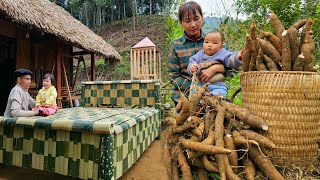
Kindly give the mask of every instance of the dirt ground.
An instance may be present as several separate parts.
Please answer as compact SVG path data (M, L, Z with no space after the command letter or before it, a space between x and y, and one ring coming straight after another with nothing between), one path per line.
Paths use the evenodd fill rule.
M166 172L164 164L162 158L162 152L161 141L159 140L154 140L152 144L149 147L138 160L119 180L168 180L168 176Z
M162 159L162 151L161 144L160 140L154 140L148 148L138 160L120 179L121 180L167 180L168 178ZM75 180L76 178L67 177L62 175L42 171L23 168L12 166L6 166L0 164L0 180Z

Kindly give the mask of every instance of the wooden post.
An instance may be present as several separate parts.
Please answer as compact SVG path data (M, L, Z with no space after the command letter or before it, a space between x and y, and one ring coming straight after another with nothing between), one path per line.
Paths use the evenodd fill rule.
M134 75L133 71L134 67L133 66L134 62L133 64L133 56L132 52L133 54L133 50L131 47L131 49L130 53L131 51L130 56L130 68L131 76L131 80L133 80L133 73Z
M144 54L144 49L141 49L141 57L140 55L141 61L141 73L142 75L140 79L143 80L145 79L145 75L146 73L145 69Z
M84 68L86 73L87 81L91 81L90 80L89 76L86 66L84 58L82 61L84 65Z
M137 75L140 81L141 77L141 67L140 63L141 61L140 54L141 52L139 48L137 51L138 55L137 53L137 63L138 61L137 66Z
M154 76L153 75L152 64L153 64L152 59L153 58L152 53L152 48L150 48L149 51L149 63L150 75ZM153 79L156 77L151 78Z
M77 68L76 66L76 71L73 84L72 85L72 89L74 92L74 89L76 82L79 69L80 63L80 59L78 59Z
M62 81L61 80L61 47L60 49L58 45L56 57L56 81L57 81L56 83L58 95L59 98L61 98L61 85Z
M144 53L145 57L145 65L146 75L146 79L150 79L150 71L148 67L149 67L148 51L148 49L145 49Z
M156 47L154 47L154 51L153 54L154 52L153 57L154 63L153 61L154 68L154 72L153 70L154 74L154 79L156 79Z
M65 81L67 89L69 101L70 103L70 107L73 108L73 104L71 95L70 90L69 83L68 82L68 78L66 72L65 66L63 61L61 58L62 66L63 68Z
M137 50L135 50L137 49L133 50L134 56L134 71L133 69L134 73L134 78L136 78L138 74L137 71L138 70L137 63Z
M161 61L161 57L160 52L158 52L159 56L157 57L159 57L158 61L159 65L158 69L159 68L158 78L161 82L161 67L162 69Z
M95 81L96 79L96 69L95 64L94 55L92 52L91 57L91 81Z

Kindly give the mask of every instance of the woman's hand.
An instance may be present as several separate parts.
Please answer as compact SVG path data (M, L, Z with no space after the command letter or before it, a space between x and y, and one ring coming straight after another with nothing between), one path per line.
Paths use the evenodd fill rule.
M223 73L225 72L224 65L220 64L215 64L210 67L201 71L200 78L201 81L207 83L211 77L217 73Z

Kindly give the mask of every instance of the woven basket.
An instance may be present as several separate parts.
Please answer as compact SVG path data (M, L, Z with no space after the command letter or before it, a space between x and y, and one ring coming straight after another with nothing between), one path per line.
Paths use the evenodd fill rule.
M246 72L241 75L241 86L243 94L243 106L265 119L269 126L269 130L262 133L276 144L277 148L272 150L267 151L275 163L280 165L290 165L297 164L300 166L307 166L311 164L316 164L318 151L318 142L320 123L320 74L311 72L292 72L281 71L277 72Z

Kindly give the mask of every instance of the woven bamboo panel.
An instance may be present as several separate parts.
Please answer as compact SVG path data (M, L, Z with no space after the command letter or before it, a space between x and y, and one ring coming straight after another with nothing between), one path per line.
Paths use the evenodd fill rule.
M135 163L156 137L160 136L160 113L158 109L146 108L130 109L87 108L71 108L59 111L54 115L49 117L55 117L58 119L38 119L32 116L33 120L21 119L7 118L3 124L0 123L0 164L12 165L20 167L43 170L82 179L105 180L114 180L120 177ZM60 116L64 115L67 121L72 121L70 131L64 128L58 129L50 129L49 126L40 126L49 122L59 121ZM112 123L114 129L108 134L103 131L94 132L94 123L87 123L90 121L94 122L95 120L100 122L100 127L105 128L104 123ZM77 119L76 115L71 116L72 112L67 112L67 110L74 111L85 117L82 119ZM108 120L103 118L102 113L111 115ZM118 113L111 112L122 112L123 116L116 117ZM91 115L87 110L93 111ZM92 131L86 131L90 128ZM138 112L140 115L136 116ZM82 126L87 128L80 128ZM100 134L97 132L104 132Z
M316 163L318 150L318 139L320 127L320 74L311 72L290 72L282 71L280 72L246 72L241 75L241 86L243 94L243 106L265 119L269 126L269 130L262 133L276 144L278 148L268 151L268 155L270 155L275 163L288 165L297 164L301 166L306 166Z
M124 80L120 81L100 81L82 82L82 106L89 107L91 106L96 107L100 105L121 105L127 107L134 105L145 106L152 106L160 109L160 84L158 80Z

